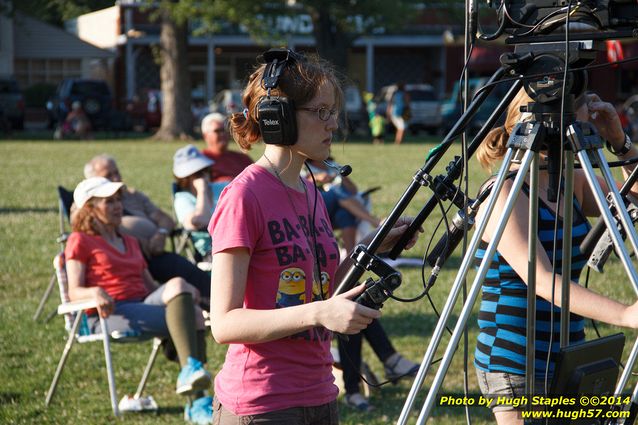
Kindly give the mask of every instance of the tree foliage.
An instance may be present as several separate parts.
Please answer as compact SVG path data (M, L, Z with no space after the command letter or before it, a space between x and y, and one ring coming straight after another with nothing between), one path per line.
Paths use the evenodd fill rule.
M11 0L10 2L13 10L18 11L53 25L63 27L65 21L74 18L83 14L113 6L114 0Z

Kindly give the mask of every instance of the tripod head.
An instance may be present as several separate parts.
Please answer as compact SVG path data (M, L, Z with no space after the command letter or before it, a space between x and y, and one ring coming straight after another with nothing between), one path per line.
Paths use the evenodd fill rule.
M541 149L547 151L549 182L547 194L549 200L555 202L558 196L559 178L562 166L560 159L565 140L564 135L566 128L576 120L576 99L583 96L587 87L587 72L582 68L594 60L601 43L591 41L574 41L567 44L563 42L525 44L517 45L514 52L501 58L502 63L511 65L524 79L523 88L532 101L521 107L520 112L532 114L532 121L543 126ZM571 72L568 68L577 68Z
M488 0L488 4L498 8L499 29L495 34L480 37L487 40L491 40L504 33L509 34L506 43L511 44L544 42L561 40L561 32L564 32L564 25L567 20L568 9L566 1L558 2L554 0L503 0L495 2ZM631 0L573 0L569 9L569 15L571 38L575 40L602 40L634 37L638 29L638 4Z

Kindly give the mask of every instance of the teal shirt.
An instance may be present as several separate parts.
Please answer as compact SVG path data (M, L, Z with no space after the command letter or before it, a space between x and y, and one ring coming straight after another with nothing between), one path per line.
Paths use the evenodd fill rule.
M196 197L189 192L181 191L174 194L174 208L177 220L183 225L186 217L194 211L196 206ZM212 241L208 232L204 230L191 231L191 239L198 252L203 256L205 256L211 252L212 246Z

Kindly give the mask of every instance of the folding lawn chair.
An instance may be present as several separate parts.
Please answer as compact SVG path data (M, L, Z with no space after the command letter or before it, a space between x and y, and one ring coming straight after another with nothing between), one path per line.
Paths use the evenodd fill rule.
M87 317L84 310L98 307L94 300L69 301L67 279L64 254L60 253L54 257L54 268L60 291L61 303L58 307L57 311L59 315L63 315L65 320L65 327L68 333L68 338L46 397L45 405L49 405L54 395L63 370L74 342L83 343L87 342L102 341L104 351L111 405L115 417L119 416L120 411L133 411L156 410L158 407L152 396L142 396L147 381L163 341L159 338L153 338L153 346L150 356L135 394L132 398L125 396L118 405L116 388L110 349L110 342L138 342L147 341L150 337L142 335L123 334L119 332L109 332L107 321L100 317L101 334L91 333L87 321Z
M57 186L58 196L59 222L60 233L56 240L56 241L60 246L60 253L64 252L65 245L69 234L66 230L66 224L64 223L70 222L70 212L73 201L73 193L61 186ZM47 301L55 285L56 279L56 273L54 271L47 287L40 301L33 318L34 321L38 320ZM47 317L47 322L55 315L55 311Z

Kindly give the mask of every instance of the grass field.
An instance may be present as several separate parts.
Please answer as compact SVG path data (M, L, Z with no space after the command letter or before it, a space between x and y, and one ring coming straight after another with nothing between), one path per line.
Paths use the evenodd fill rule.
M66 334L59 316L48 322L31 320L52 272L51 260L59 248L55 241L58 234L57 185L72 189L81 180L83 164L95 154L106 152L116 156L125 182L144 191L166 211L171 211L170 195L172 155L183 143L163 143L144 140L104 140L90 141L0 140L0 289L0 423L33 424L98 424L115 422L110 409L101 348L99 344L75 345L51 406L44 407L44 397L63 347ZM333 152L338 162L351 164L354 170L352 177L361 188L381 185L383 189L373 195L374 213L380 216L387 215L410 183L414 174L422 165L435 140L410 139L403 146L350 143L336 145ZM383 309L383 323L397 349L411 359L420 363L437 322L433 307L425 299L412 303L401 303L390 300ZM183 399L175 395L174 388L177 366L160 355L147 387L160 406L158 415L128 415L122 420L133 424L182 423ZM341 404L341 417L344 424L384 424L396 421L410 389L410 381L405 381L372 391L371 402L377 407L374 412L366 414L354 412ZM150 344L120 344L112 347L119 394L133 393L150 349ZM591 274L590 286L617 299L631 301L635 296L619 263L615 260L606 266L606 275ZM446 264L431 294L438 311L442 308L462 259L458 251ZM441 393L463 393L463 347L459 346ZM465 413L462 407L436 408L430 423L465 424ZM402 269L404 279L398 295L406 298L420 293L421 274L419 269ZM477 326L473 316L467 326L469 337L469 387L471 393L479 393L472 363ZM405 256L422 256L440 217L438 209L425 223L426 231L415 248ZM225 348L214 343L211 337L208 344L209 370L217 371L223 362ZM473 159L470 163L470 193L474 195L485 174ZM407 214L416 214L430 195L429 189L421 189L407 210ZM470 408L473 424L493 423L487 408ZM383 368L366 344L363 357L379 375L383 377ZM416 419L435 370L435 365L418 397L412 423ZM459 146L455 146L433 172L438 175L452 156L460 154ZM56 308L58 297L55 291L45 309L45 315ZM637 333L628 331L626 354ZM600 325L602 334L610 334L619 330ZM437 354L438 359L447 344L446 335ZM262 152L260 148L250 154L255 158Z

